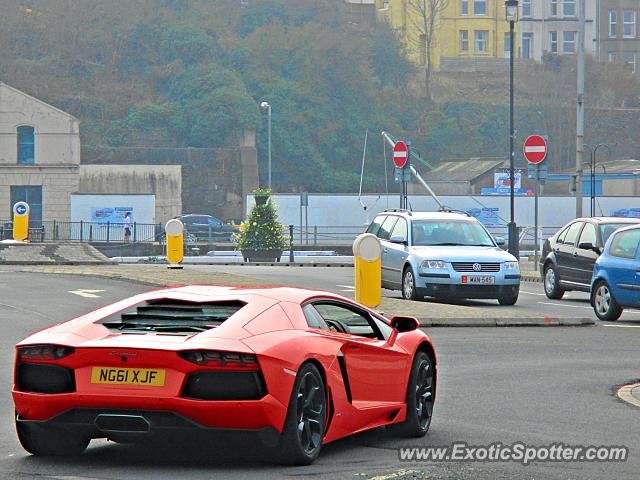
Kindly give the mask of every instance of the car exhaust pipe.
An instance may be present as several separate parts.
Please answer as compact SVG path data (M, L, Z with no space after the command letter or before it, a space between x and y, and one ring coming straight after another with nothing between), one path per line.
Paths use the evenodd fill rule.
M150 424L148 420L142 416L130 415L108 414L98 414L94 421L96 427L101 431L107 433L149 433L150 429Z

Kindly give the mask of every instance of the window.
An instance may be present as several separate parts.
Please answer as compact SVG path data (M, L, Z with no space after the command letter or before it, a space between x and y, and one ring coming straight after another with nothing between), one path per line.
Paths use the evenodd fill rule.
M372 233L373 235L377 235L380 228L382 224L386 217L384 216L379 216L374 219L374 220L370 225L367 230L366 233Z
M629 67L632 73L636 73L636 53L634 52L623 52L623 60L625 64Z
M596 230L594 225L590 223L585 223L585 226L581 233L580 238L578 242L578 245L582 243L591 243L592 246L597 246L597 241Z
M623 11L623 38L635 38L637 34L637 29L636 25L637 17L637 11Z
M571 54L575 53L576 41L577 32L573 31L563 31L563 53L567 54Z
M390 233L393 229L398 218L397 216L388 216L383 223L380 228L377 234L378 237L383 240L389 240Z
M602 224L600 227L603 244L605 244L611 235L617 230L630 225L627 223L619 223L617 224Z
M640 230L631 230L618 233L614 236L610 249L610 254L613 256L632 259L636 258L639 242L640 244Z
M339 332L376 339L384 340L384 337L375 324L368 313L352 306L331 302L324 303L320 302L312 304L313 306L328 325L331 328Z
M566 227L557 237L556 243L563 244L564 242L564 240L568 232L570 227Z
M468 30L461 30L460 33L460 51L463 52L468 52L469 50L469 41Z
M329 330L329 326L322 317L312 305L305 305L303 308L303 312L306 319L307 323L310 328L315 328L325 330Z
M570 226L564 239L563 243L569 245L575 245L579 232L583 225L583 222L575 222Z
M612 38L616 38L617 36L617 30L618 16L617 11L613 10L608 11L609 19L609 37Z
M563 15L566 16L575 16L576 14L575 0L564 0L563 3Z
M23 165L33 165L35 162L35 140L34 127L30 126L20 126L17 128L18 144L18 164Z
M396 236L401 236L406 242L408 234L408 229L406 220L402 218L399 218L393 229L391 233L390 238Z
M469 5L468 0L461 0L461 15L468 15L469 13Z
M528 59L533 57L532 56L533 36L533 32L522 32L522 58Z
M475 52L480 53L486 53L487 49L487 43L488 31L484 30L475 30Z
M615 51L611 51L609 52L608 53L608 61L611 63L615 63L617 56Z
M30 227L42 227L42 212L43 208L42 201L43 197L42 190L42 186L11 186L10 191L11 203L9 211L12 211L13 205L19 201L24 201L28 203L30 207L29 221Z
M549 51L554 54L558 54L558 36L557 31L550 31L549 34Z
M487 15L487 0L474 0L474 15Z
M510 34L508 31L504 36L504 54L505 58L510 58L511 54Z
M412 223L412 244L415 246L436 246L440 245L459 246L483 246L490 247L494 246L493 240L481 224L476 221L460 221L444 220L440 221L430 220L414 220Z
M558 16L558 0L550 0L549 5L549 15L553 17Z
M530 17L531 15L531 0L522 0L522 16L525 17Z

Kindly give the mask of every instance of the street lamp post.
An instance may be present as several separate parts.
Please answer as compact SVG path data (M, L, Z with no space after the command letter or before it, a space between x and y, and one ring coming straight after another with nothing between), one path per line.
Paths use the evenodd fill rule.
M271 149L271 106L268 102L264 101L260 104L260 108L267 111L268 123L268 189L272 189L272 173L271 175L272 170Z
M515 24L518 19L518 0L505 0L505 9L506 19L509 23L510 33L509 37L510 45L510 156L509 160L510 182L510 222L508 228L509 240L508 251L518 259L519 253L518 230L515 221L515 148L514 109L514 58L515 54L514 49L514 36Z

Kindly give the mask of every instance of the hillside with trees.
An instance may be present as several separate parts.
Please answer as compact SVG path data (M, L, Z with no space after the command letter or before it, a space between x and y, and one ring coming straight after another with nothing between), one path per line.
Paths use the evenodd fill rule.
M396 34L383 24L370 29L355 28L342 20L340 0L114 0L27 0L23 2L0 0L3 16L0 26L0 80L66 110L80 119L83 146L220 147L236 144L238 136L246 127L257 129L260 162L266 161L266 121L258 106L262 100L273 105L273 149L275 189L285 191L351 192L357 190L365 129L370 130L366 190L384 188L381 129L411 138L423 157L432 162L448 157L500 155L507 151L505 77L476 81L442 75L434 77L433 102L427 102L419 85L420 72L408 62ZM534 128L557 117L553 109L566 105L570 113L572 88L559 90L559 78L573 79L570 62L530 67L549 87L530 79L519 86L524 92L519 116L522 124ZM589 85L603 107L628 106L637 101L637 82L626 73L591 64L596 80Z

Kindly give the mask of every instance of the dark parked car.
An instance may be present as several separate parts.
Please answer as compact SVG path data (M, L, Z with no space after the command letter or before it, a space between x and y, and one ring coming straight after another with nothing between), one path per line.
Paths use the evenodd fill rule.
M234 234L239 232L238 228L234 226L225 224L217 218L209 215L191 214L181 215L175 218L181 220L184 225L187 232L193 235L199 240L214 242L235 242Z
M573 220L554 235L545 241L543 248L539 267L544 280L544 290L549 299L561 299L565 291L577 290L589 292L595 262L601 253L606 242L613 232L623 227L635 224L640 224L640 218L592 217Z

